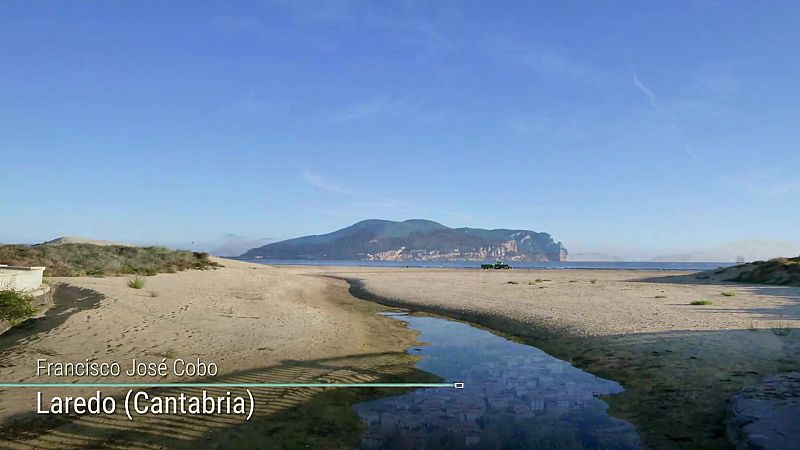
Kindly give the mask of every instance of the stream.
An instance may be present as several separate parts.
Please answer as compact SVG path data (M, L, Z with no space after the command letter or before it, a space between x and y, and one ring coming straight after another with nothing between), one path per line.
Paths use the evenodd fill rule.
M520 344L467 324L435 317L385 313L390 317L407 323L410 328L420 332L418 340L425 345L409 348L409 353L422 356L416 368L438 375L446 382L464 382L464 389L444 388L418 389L407 394L356 404L353 409L364 420L366 427L358 449L618 449L641 449L639 437L634 425L606 414L608 406L599 396L616 394L625 391L620 384L594 376L531 346Z

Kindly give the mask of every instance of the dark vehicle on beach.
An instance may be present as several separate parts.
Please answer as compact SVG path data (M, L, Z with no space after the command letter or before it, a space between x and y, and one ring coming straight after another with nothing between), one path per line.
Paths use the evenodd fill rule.
M511 266L500 261L498 261L493 264L490 263L486 264L481 264L481 268L484 269L509 269L513 268Z

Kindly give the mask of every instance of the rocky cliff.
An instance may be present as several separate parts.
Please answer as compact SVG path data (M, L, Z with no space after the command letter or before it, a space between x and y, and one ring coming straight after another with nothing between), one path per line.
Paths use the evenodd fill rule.
M399 222L373 219L364 221L328 234L307 236L270 244L250 250L241 256L247 258L283 259L351 260L424 261L467 260L481 261L500 259L508 261L565 261L568 252L560 242L555 242L549 234L527 230L460 228L450 228L432 221L416 219Z

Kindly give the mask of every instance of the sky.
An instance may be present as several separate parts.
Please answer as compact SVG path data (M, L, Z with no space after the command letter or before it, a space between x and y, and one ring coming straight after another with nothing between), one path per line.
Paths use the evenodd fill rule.
M367 218L435 220L452 227L529 229L548 232L572 252L603 252L631 258L690 251L742 239L798 240L800 217L800 6L797 2L703 1L502 1L498 2L448 1L247 1L93 1L53 2L0 1L0 242L39 242L64 235L226 252L297 236L329 232Z

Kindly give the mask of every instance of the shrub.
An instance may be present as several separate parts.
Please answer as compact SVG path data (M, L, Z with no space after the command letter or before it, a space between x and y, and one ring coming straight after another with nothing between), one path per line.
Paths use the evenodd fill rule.
M594 278L590 280L591 285L592 284L595 284L599 281L595 278Z
M518 282L516 281L509 281L506 283L511 284L518 284Z
M664 299L668 297L665 295L657 295L653 298L660 299Z
M738 266L741 270L738 276L729 280L734 281L754 283L775 284L791 285L800 286L800 257L794 258L778 258L767 261L759 261L749 264Z
M151 275L163 272L172 272L193 269L206 269L220 267L205 253L166 249L162 247L135 247L116 245L72 244L74 243L58 245L0 245L0 259L4 264L24 266L47 266L45 276L113 276L126 274Z
M159 292L156 290L152 290L149 292L149 296L152 298L155 298L159 296Z
M2 290L0 293L0 320L8 321L13 323L33 316L38 310L31 305L34 299L32 295L20 291L12 290Z
M725 297L733 297L736 295L735 292L725 291L726 292L721 292L721 295Z
M138 275L128 280L128 286L135 289L140 289L144 287L145 283L145 278Z
M713 302L708 300L696 300L689 303L692 305L709 305L713 304Z

